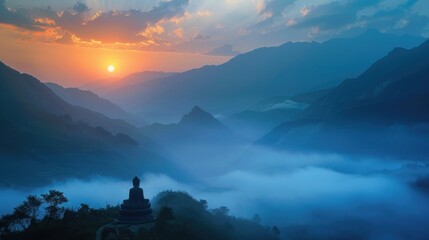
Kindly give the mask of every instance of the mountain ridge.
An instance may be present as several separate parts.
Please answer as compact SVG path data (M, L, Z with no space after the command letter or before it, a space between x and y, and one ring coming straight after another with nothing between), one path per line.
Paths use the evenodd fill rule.
M113 119L121 119L125 118L130 115L121 108L108 100L100 97L96 94L88 90L82 90L78 88L65 88L58 84L54 83L45 83L53 92L67 102L75 106L83 107L101 113L106 116Z
M429 40L419 46L409 50L397 48L376 62L358 77L346 80L327 95L314 102L303 116L299 119L281 124L254 143L287 150L328 151L370 156L377 156L401 158L405 159L410 158L427 160L429 136L428 126L429 116L429 80Z
M315 87L324 88L336 85L344 79L357 76L375 61L385 55L394 47L401 46L409 48L421 43L424 38L369 33L352 38L330 40L322 43L310 42L286 43L277 47L261 48L235 57L220 66L206 66L171 76L144 82L135 85L124 96L111 96L110 100L135 112L139 112L151 122L164 121L169 122L181 113L195 105L200 106L212 113L225 116L241 111L246 107L260 99L278 95L293 95L309 91L316 91ZM368 44L375 46L368 49ZM326 82L329 86L322 87ZM325 56L335 56L329 59Z
M75 177L84 178L96 173L111 176L124 177L128 174L129 168L137 168L142 166L155 172L160 171L159 164L164 163L167 170L171 168L167 161L157 154L157 144L137 131L138 129L121 121L111 120L101 114L93 112L87 109L70 105L37 79L30 75L21 73L0 62L0 125L0 129L3 134L0 137L0 160L2 164L0 171L0 185L13 186L24 186L46 184L54 180L62 180L68 177ZM10 174L20 174L18 179ZM92 121L86 123L85 118Z

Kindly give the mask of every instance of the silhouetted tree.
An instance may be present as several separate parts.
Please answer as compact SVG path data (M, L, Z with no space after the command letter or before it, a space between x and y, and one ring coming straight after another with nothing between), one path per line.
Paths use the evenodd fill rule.
M217 216L228 216L229 212L229 208L225 206L222 206L218 208L212 210L212 213Z
M24 205L25 204L22 204L20 205L14 209L14 211L11 216L12 216L13 222L16 226L22 230L25 230L30 226L31 222L30 217L27 212L27 210Z
M29 195L22 205L27 215L30 219L30 224L34 224L38 221L37 220L39 213L40 206L43 204L42 199L35 195Z
M49 206L45 207L46 213L45 219L46 219L49 224L52 220L57 220L63 215L64 211L64 207L60 207L62 204L68 202L68 199L64 196L62 192L55 190L49 190L49 194L42 194L43 201Z
M1 225L0 229L2 234L7 234L12 232L15 231L15 227L13 226L16 226L15 221L15 216L12 215L14 214L5 214L1 219Z
M36 223L40 207L42 203L41 199L34 195L29 195L25 201L21 204L14 208L14 210L12 214L7 215L3 217L3 228L11 231L24 230L28 229L31 225Z

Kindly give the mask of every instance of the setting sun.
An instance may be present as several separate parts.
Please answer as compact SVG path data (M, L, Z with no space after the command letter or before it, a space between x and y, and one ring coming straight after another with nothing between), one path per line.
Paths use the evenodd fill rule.
M107 67L107 71L112 73L113 72L115 71L115 66L114 65L110 65Z

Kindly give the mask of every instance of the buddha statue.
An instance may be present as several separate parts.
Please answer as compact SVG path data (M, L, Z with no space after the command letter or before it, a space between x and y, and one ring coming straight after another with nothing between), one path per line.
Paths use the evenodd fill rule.
M129 197L128 201L131 203L141 203L145 200L144 199L143 189L139 187L140 183L140 179L138 177L134 177L133 182L133 189L132 187L129 191Z
M134 177L133 181L133 187L129 191L129 195L128 199L124 200L120 207L119 213L119 217L118 222L122 223L133 224L139 224L146 223L154 221L152 214L152 209L151 211L149 200L144 198L143 190L140 186L140 180L138 177Z

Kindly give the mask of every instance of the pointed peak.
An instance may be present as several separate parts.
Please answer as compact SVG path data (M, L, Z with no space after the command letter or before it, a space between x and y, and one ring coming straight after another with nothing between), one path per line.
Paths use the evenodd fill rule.
M179 123L180 124L219 124L218 120L213 116L209 113L205 111L201 108L198 106L194 106L191 111L187 114L185 114Z
M208 113L206 112L197 105L195 106L194 106L190 112L190 114L195 113Z
M192 109L188 114L184 115L184 119L185 117L196 118L204 118L206 119L211 118L215 119L211 114L203 110L203 109L196 105Z

